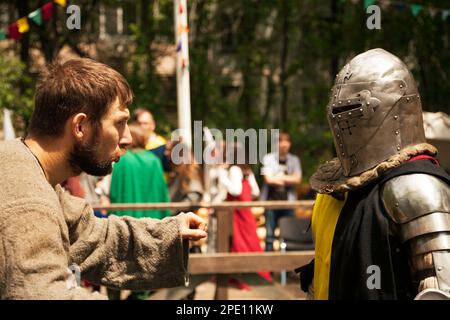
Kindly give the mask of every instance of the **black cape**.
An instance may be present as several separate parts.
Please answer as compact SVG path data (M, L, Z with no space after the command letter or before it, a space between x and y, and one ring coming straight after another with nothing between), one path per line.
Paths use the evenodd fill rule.
M333 240L330 270L329 299L372 300L413 299L417 293L418 285L411 277L411 272L408 265L408 247L400 243L390 230L392 224L382 203L380 195L382 185L390 179L404 174L423 173L433 175L450 185L450 176L441 168L428 160L419 160L405 163L400 166L389 171L377 180L362 188L349 192L347 200L340 214L336 227ZM367 269L373 265L380 267L381 283L380 289L368 289L367 282L373 271Z

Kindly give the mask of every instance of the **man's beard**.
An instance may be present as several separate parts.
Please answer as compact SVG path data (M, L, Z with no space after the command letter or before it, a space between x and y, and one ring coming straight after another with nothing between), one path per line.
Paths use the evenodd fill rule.
M97 176L104 176L110 174L112 171L112 160L100 161L97 160L98 146L99 145L95 134L92 142L85 145L81 143L75 143L73 150L69 156L69 162L72 169L76 174L81 174L82 171L90 175Z

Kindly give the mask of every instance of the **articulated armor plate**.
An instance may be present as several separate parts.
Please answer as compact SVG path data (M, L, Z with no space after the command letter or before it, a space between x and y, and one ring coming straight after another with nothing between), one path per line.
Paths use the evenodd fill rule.
M442 297L450 296L450 187L438 178L425 174L411 174L397 177L390 180L383 186L382 197L385 208L397 227L401 241L409 243L411 256L411 266L414 274L421 283L419 290L434 289L442 291ZM421 295L418 299L434 295L437 291L430 291Z
M340 72L336 77L330 101L327 107L327 116L334 138L335 147L343 169L345 176L353 176L372 168L408 146L425 142L421 103L415 80L403 62L395 56L382 49L373 49L359 55L350 61Z

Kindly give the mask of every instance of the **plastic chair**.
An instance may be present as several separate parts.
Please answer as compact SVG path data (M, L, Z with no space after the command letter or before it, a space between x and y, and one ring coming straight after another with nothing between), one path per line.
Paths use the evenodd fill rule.
M310 219L301 219L294 217L283 217L279 219L280 241L280 249L281 253L285 253L287 251L292 251L313 250L314 246L310 224ZM281 284L284 286L286 283L286 279L287 273L284 269L281 273Z

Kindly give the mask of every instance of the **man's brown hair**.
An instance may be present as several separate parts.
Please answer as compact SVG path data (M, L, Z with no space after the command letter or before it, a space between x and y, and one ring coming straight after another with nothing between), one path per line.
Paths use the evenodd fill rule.
M279 133L279 141L283 140L287 140L287 141L291 142L291 138L289 133L283 131Z
M138 119L142 114L147 113L149 113L153 118L153 114L147 109L143 108L138 108L134 110L132 117L132 121L138 121Z
M131 89L129 85L122 75L107 65L85 58L69 60L62 64L57 62L51 65L42 73L36 89L35 100L35 107L28 130L29 134L40 136L57 136L62 134L67 120L76 113L85 112L91 124L98 125L101 119L107 112L109 107L118 97L121 104L127 106L131 104L133 97Z

